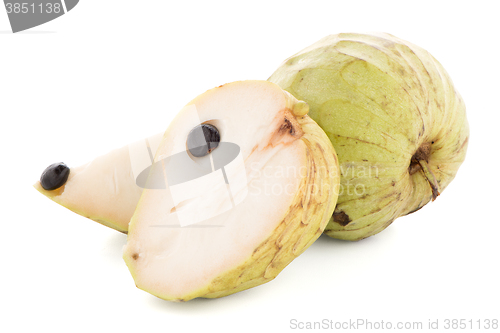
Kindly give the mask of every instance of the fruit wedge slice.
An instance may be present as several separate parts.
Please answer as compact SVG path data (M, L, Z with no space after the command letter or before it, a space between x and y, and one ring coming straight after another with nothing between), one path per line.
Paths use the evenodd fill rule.
M54 189L46 185L42 187L42 182L52 183L54 178L58 178L58 170L50 166L43 173L40 181L35 182L34 186L38 191L59 204L81 215L89 218L102 224L122 232L127 232L130 219L134 211L143 189L137 179L146 168L151 165L154 154L161 140L163 132L128 145L105 154L84 165L69 169L69 175ZM60 163L55 166L68 168Z
M242 81L227 84L210 90L193 100L178 114L165 133L156 154L146 185L130 223L127 244L124 250L124 259L131 272L137 287L165 300L184 301L198 297L213 298L224 296L268 282L314 242L321 235L335 207L339 184L339 169L335 152L327 136L313 120L307 116L308 106L274 84L266 81ZM203 126L205 142L198 143L202 150L192 148L193 134Z

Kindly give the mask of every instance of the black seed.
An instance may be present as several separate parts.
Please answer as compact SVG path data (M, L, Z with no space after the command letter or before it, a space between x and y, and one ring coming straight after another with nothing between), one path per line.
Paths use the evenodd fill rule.
M64 163L60 162L61 163L56 163L52 164L45 169L42 174L40 178L40 182L43 188L48 191L54 190L64 185L68 178L70 171L69 167L67 167Z
M186 144L188 149L193 156L198 157L202 157L207 155L216 148L218 147L220 140L220 134L218 130L215 126L208 124L202 124L193 128L190 132L188 136Z

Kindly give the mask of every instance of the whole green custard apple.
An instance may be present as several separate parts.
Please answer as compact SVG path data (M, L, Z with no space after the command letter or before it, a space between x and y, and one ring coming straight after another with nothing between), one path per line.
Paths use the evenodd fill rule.
M388 34L362 34L346 33L326 37L286 60L269 80L310 105L309 116L323 128L332 142L340 160L341 184L338 203L325 231L330 237L348 240L359 240L375 234L383 230L397 218L414 212L436 198L454 178L465 157L468 143L469 131L464 102L454 87L448 74L437 60L422 48Z

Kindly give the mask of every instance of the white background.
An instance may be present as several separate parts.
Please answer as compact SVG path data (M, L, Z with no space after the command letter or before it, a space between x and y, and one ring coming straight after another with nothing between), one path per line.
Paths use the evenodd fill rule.
M6 12L0 7L0 77L2 218L0 248L0 332L285 332L291 330L290 320L319 321L326 319L336 322L364 319L376 322L423 321L425 329L429 319L438 319L442 329L445 319L500 319L499 264L500 245L498 128L500 123L499 10L496 1L393 1L274 1L82 1L69 14L20 34L11 34ZM198 299L181 304L164 301L136 288L121 255L126 236L73 213L48 200L31 187L46 166L60 160L74 167L117 147L164 130L179 109L197 95L220 84L242 79L267 79L283 60L330 33L386 31L427 49L445 66L466 103L471 132L468 155L455 180L437 200L416 213L399 219L383 232L360 242L351 243L323 237L268 284L217 300Z

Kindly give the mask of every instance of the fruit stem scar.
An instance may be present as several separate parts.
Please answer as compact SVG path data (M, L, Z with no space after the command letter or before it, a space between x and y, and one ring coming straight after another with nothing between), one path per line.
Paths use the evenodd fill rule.
M304 133L299 123L296 118L289 109L284 109L273 121L274 130L270 135L269 141L269 145L273 147L279 144L288 144L302 137Z
M435 177L435 176L430 169L427 161L423 160L419 160L419 164L427 180L428 181L432 191L432 201L434 201L440 194L439 190L439 186Z
M283 121L278 131L279 133L284 134L287 132L293 137L300 138L303 134L301 127L295 117L291 112L287 111L284 115Z
M279 130L284 132L288 130L291 135L293 136L295 132L293 127L288 119L285 118L284 122Z
M412 157L411 162L409 167L409 171L410 175L412 175L419 171L422 171L431 188L432 192L432 200L434 201L440 194L439 186L435 176L431 170L428 163L431 152L431 143L425 143L420 146Z

